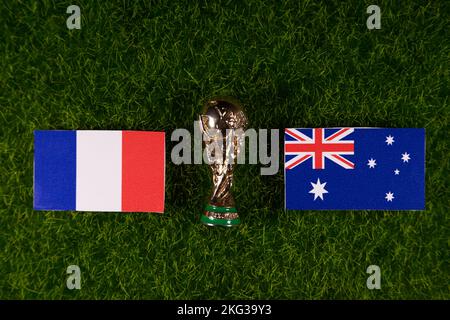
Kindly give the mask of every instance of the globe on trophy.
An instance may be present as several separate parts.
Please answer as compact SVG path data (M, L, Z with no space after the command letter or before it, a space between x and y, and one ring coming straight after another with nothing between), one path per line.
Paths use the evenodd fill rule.
M240 152L242 139L244 139L244 131L247 126L247 119L244 113L242 105L235 99L228 97L218 97L208 100L205 104L203 112L200 116L200 125L203 136L204 146L204 153L212 172L212 188L209 200L200 219L202 223L208 226L223 226L230 227L240 225L240 220L231 191L233 180L233 174L237 159Z

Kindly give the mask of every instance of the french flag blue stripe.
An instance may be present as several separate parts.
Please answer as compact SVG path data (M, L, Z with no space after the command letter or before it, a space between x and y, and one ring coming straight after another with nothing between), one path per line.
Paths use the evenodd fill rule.
M35 130L34 135L34 209L39 210L76 210L76 131Z

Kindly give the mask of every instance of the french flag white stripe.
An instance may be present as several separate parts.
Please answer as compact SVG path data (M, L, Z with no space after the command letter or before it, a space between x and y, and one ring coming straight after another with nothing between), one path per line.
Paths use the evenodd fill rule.
M76 211L121 211L122 201L122 131L90 131L77 131L76 148Z

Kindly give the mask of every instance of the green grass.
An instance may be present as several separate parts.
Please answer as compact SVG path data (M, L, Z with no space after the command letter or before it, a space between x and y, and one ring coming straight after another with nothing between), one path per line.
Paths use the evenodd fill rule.
M202 2L198 1L143 1L144 5L129 1L99 2L78 0L82 16L82 30L67 30L66 25L68 1L4 1L0 14L0 299L195 299L199 298L348 299L449 299L449 184L448 132L449 128L449 4L444 1L397 2L378 1L382 14L382 29L370 31L366 28L366 9L372 2L359 1L322 5L307 1L245 1ZM243 224L239 229L208 229L197 222L210 188L208 166L170 164L170 134L175 127L191 129L205 99L214 95L233 95L245 103L252 128L351 126L425 127L427 136L426 169L426 212L368 212L364 211L318 212L283 211L283 173L261 177L257 165L243 165L237 168L234 192ZM34 129L114 129L163 130L167 131L166 215L140 214L45 212L33 211L33 133ZM83 289L71 291L66 288L66 268L73 263L81 267ZM373 263L381 267L382 290L366 289L366 268Z

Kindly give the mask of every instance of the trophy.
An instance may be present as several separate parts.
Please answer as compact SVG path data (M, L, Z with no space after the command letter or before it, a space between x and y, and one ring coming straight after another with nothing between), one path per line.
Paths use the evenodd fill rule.
M200 115L200 125L203 136L205 156L212 171L212 189L209 201L200 219L202 223L208 226L223 226L230 227L240 225L240 220L231 191L233 179L233 173L240 150L241 143L244 138L244 131L247 124L247 119L244 113L241 105L238 101L228 97L222 97L220 98L214 98L206 102L202 115Z

